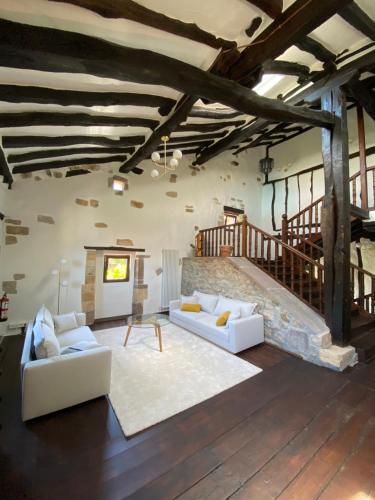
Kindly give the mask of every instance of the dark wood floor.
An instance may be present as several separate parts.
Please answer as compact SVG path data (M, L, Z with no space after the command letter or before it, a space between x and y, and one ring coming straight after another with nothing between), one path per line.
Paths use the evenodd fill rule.
M263 373L130 439L126 439L106 398L102 398L23 424L20 419L19 361L23 338L18 336L6 339L0 381L1 400L0 461L0 496L1 500L20 499L72 500L99 499L203 499L308 499L361 500L374 498L375 492L375 365L359 366L343 375L309 364L267 345L251 349L242 354L243 358L263 368Z

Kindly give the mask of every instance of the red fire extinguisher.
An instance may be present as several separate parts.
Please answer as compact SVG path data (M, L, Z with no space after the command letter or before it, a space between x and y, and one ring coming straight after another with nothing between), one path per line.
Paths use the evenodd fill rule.
M0 322L7 321L8 317L9 302L9 298L7 296L5 292L3 296L0 300Z

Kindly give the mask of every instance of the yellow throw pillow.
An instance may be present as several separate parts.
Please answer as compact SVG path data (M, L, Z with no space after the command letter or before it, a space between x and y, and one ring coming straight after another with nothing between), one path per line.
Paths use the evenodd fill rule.
M189 312L200 312L201 310L201 305L199 304L186 303L182 303L180 307L181 312L182 311Z
M216 322L216 326L225 326L231 313L230 311L225 311L225 312L221 314L218 318Z

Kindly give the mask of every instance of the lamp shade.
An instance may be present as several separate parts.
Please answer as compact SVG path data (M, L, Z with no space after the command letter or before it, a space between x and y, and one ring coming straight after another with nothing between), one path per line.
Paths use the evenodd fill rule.
M267 156L267 157L261 159L259 163L260 169L260 171L264 174L268 175L272 170L274 165L274 159Z
M155 178L159 177L160 174L158 170L157 169L153 169L150 174L151 176L151 177Z
M160 160L160 154L157 152L153 152L151 156L152 161L157 162L161 161Z
M178 160L182 158L182 152L178 149L177 149L173 151L173 158Z
M177 167L178 165L178 160L174 158L172 158L169 163L169 165L173 168Z

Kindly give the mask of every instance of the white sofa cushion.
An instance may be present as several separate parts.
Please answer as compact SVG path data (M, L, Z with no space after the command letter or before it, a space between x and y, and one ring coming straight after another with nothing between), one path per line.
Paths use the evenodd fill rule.
M181 304L196 304L198 303L198 299L197 296L193 295L189 296L182 295L180 296Z
M41 321L46 324L53 330L54 330L54 324L52 316L49 310L43 305L42 306L39 310L36 315L35 322L37 322Z
M83 351L95 348L101 347L101 344L100 344L95 341L83 341L85 340L78 342L61 350L61 355L74 353L75 352L79 351Z
M240 305L238 301L221 296L219 296L218 301L213 314L217 316L223 315L222 314L227 311L230 311L232 317L237 316L235 317L239 318L241 314Z
M37 359L42 359L60 355L60 346L56 336L53 329L47 324L42 321L37 321L33 328L34 338L34 342L35 354Z
M256 313L257 304L255 303L246 302L242 301L238 301L240 305L241 314L241 318L246 318L251 316Z
M88 326L83 326L70 330L69 330L57 335L57 338L61 349L75 344L81 341L96 341L95 337Z
M202 310L212 315L215 309L215 308L218 301L218 296L216 295L208 294L197 291L196 292L195 290L193 295L197 297L198 301L198 302L201 306Z
M53 317L55 328L56 334L60 334L66 331L75 329L79 326L77 321L76 314L73 312L69 313L60 315L56 315Z

